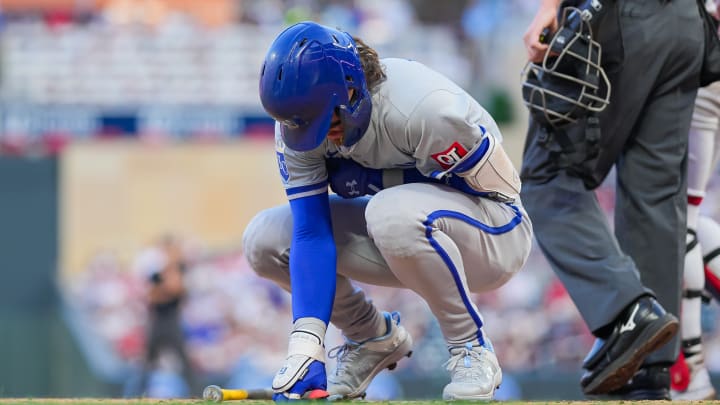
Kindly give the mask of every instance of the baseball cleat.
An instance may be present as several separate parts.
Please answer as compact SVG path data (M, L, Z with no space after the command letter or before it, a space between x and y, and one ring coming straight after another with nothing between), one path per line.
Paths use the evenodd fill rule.
M488 401L493 399L495 390L502 383L502 373L495 354L489 347L479 346L474 346L469 342L465 346L450 348L451 357L446 364L447 368L451 375L451 382L443 389L443 400L449 401L456 400L475 400Z
M337 359L336 369L328 375L328 391L334 396L339 396L345 399L364 397L367 388L374 377L384 369L394 370L397 366L397 362L405 357L411 357L413 340L404 327L399 325L400 317L398 312L384 314L387 326L387 331L385 335L360 342L355 342L347 339L345 344L334 348L329 352L328 357Z

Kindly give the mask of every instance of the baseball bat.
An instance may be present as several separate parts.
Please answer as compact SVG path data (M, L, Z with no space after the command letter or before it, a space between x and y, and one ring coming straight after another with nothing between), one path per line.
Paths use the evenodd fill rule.
M272 400L274 392L272 389L224 389L216 385L209 385L203 391L203 399L214 402L219 402L233 400ZM326 391L318 389L307 392L303 395L302 399L310 400L328 398L328 393Z
M273 393L273 389L224 389L216 385L210 385L203 390L203 399L215 402L219 402L231 400L272 400Z

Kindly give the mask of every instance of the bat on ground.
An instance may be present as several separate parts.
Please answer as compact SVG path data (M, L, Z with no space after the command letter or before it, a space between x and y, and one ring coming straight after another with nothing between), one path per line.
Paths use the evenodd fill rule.
M203 391L203 399L208 401L219 402L234 400L272 400L274 392L272 389L225 389L215 385L209 385ZM328 397L328 393L323 390L312 390L303 395L303 399L313 400L314 399L324 399Z
M219 402L231 400L272 400L273 393L273 389L224 389L216 385L209 385L203 391L203 399L208 401Z

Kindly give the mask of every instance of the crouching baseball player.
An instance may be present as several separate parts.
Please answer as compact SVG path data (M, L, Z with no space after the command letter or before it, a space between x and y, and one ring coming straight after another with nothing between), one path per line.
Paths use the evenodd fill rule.
M489 338L483 331L483 319L469 293L494 290L509 280L524 264L531 248L532 226L519 202L520 179L501 145L501 134L492 117L473 98L447 78L420 63L402 59L380 59L374 50L350 34L310 22L301 22L286 29L273 41L262 67L259 89L263 107L276 121L276 158L290 204L261 211L250 223L244 234L244 251L254 271L292 292L293 324L286 361L273 379L274 401L331 395L349 398L361 397L374 376L411 353L413 344L397 313L381 312L351 280L383 286L412 289L424 299L438 321L449 351L448 369L451 381L443 390L443 399L490 400L503 375ZM328 356L336 357L336 368L326 376L324 339L329 321L341 330L347 342ZM328 186L337 194L328 196Z

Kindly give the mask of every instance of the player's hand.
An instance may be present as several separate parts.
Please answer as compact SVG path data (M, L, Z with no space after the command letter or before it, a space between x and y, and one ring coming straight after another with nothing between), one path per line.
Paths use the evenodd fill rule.
M548 47L548 43L542 43L540 39L543 32L547 27L551 33L556 32L558 28L557 17L559 1L547 0L542 2L534 18L524 34L523 39L529 60L536 63L542 61Z
M331 190L337 194L344 198L354 198L369 194L372 195L383 189L382 170L367 168L350 159L342 158L330 158L326 160L326 165L328 172L328 179Z
M328 397L326 371L324 363L315 360L308 366L303 377L296 381L288 390L281 392L276 392L273 396L273 401L278 402L283 402L301 400L306 400L323 399ZM287 365L278 372L278 376L290 371Z

